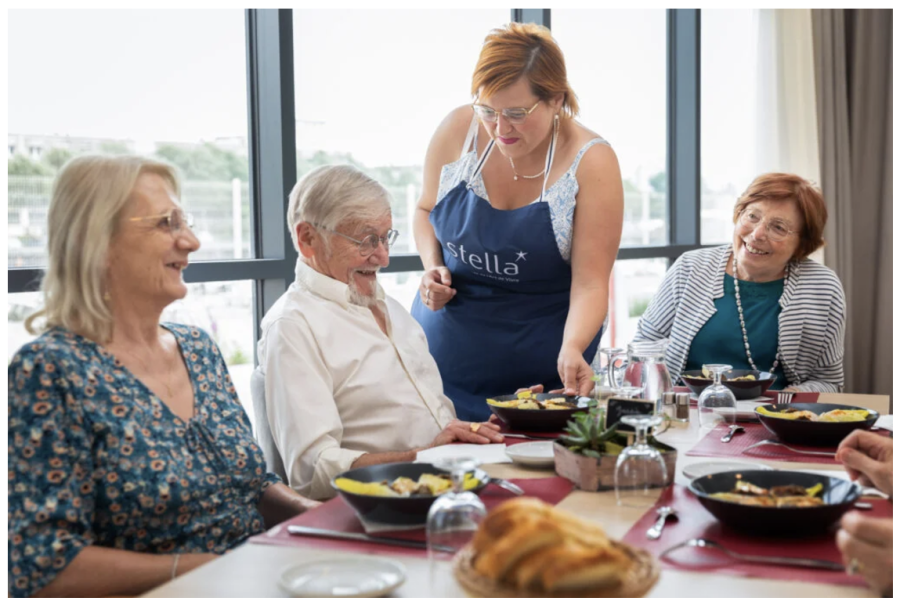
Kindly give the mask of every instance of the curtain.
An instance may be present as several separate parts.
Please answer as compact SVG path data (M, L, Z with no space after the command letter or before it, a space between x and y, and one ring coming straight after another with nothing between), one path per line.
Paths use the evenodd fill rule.
M845 341L845 391L886 394L892 393L892 100L892 10L812 10L821 182L829 213L826 235L825 263L836 271L843 283L847 301L847 327Z

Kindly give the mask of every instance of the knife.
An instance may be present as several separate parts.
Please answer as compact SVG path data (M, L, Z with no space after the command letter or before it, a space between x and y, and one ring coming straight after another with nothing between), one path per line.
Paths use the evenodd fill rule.
M296 535L300 535L312 537L331 538L389 545L423 550L427 550L427 542L417 540L371 536L363 533L338 531L294 525L290 525L287 529L289 534ZM433 549L450 553L455 553L456 549L446 545L433 545Z

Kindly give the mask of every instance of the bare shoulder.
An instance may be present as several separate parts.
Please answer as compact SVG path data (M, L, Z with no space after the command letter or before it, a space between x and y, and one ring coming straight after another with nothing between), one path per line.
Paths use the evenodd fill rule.
M449 161L457 159L472 121L473 113L471 106L465 105L456 108L449 113L441 122L433 135L430 147L430 151L434 152L441 156L446 154L455 155Z
M620 176L617 155L609 144L600 143L593 145L584 152L576 172L576 177L579 181L614 176ZM576 121L572 120L570 125L571 131L571 136L576 153L591 141L599 138L605 140L601 135Z

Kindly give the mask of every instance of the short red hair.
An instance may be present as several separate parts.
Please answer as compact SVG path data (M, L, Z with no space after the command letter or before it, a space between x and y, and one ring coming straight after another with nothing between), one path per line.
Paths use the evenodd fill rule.
M486 38L472 79L471 95L488 97L513 84L522 76L528 77L533 93L542 101L547 102L559 95L563 96L562 113L564 117L575 117L578 113L577 97L568 84L564 58L562 52L547 28L531 23L517 23L513 22L504 27L492 30Z
M795 202L803 219L803 225L799 235L800 241L794 256L794 260L802 260L826 244L823 236L828 214L821 191L811 183L798 175L786 173L766 173L755 178L738 200L734 208L733 222L736 224L742 212L749 204L760 201L778 201Z

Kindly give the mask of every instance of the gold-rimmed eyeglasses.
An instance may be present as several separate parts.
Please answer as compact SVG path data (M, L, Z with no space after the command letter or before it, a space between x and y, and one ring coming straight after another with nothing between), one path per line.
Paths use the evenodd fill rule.
M396 241L399 234L398 230L391 229L383 236L372 234L368 235L361 240L356 239L338 231L315 225L320 229L340 236L356 244L362 257L368 257L372 255L378 247L379 243L384 245L386 250L389 252L391 247Z
M744 227L752 230L757 228L761 222L765 224L767 236L771 241L778 242L783 241L793 234L797 233L797 231L789 229L787 225L778 219L766 220L765 216L759 211L754 209L745 209L741 214L739 218L739 223Z
M537 107L541 103L540 99L535 105L528 109L522 107L518 108L506 108L499 112L494 109L484 105L478 104L473 104L472 106L477 116L484 122L493 123L497 122L500 113L512 124L517 125L524 123L527 118Z
M139 217L132 217L128 220L131 222L157 220L159 221L156 226L169 232L172 234L176 234L180 232L185 228L192 229L194 225L194 217L192 214L183 212L180 208L174 208L163 214Z

